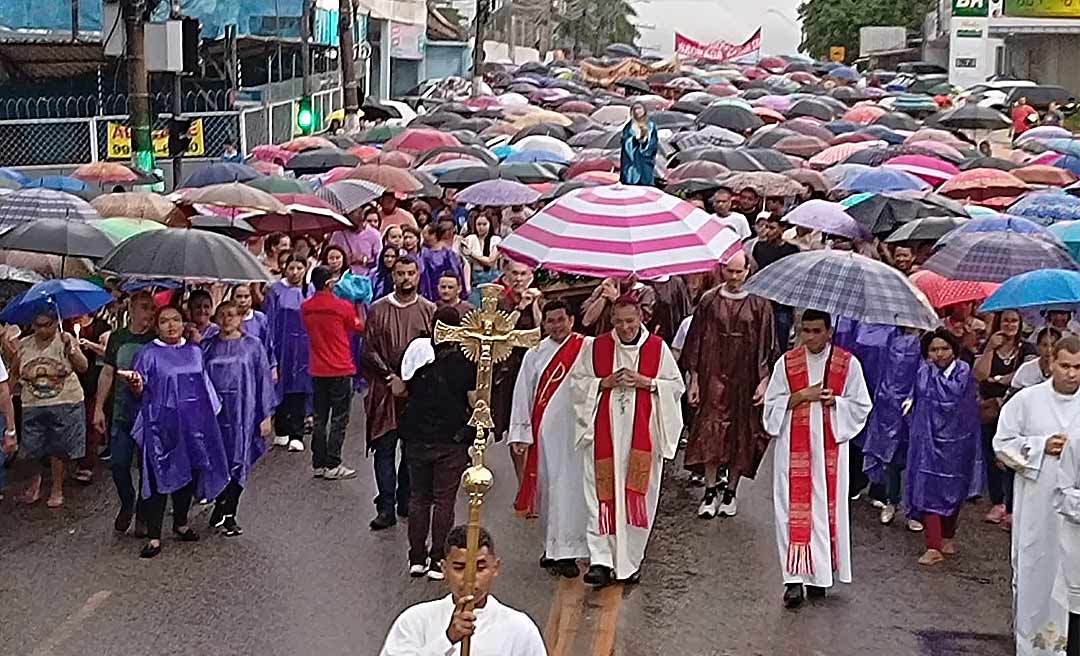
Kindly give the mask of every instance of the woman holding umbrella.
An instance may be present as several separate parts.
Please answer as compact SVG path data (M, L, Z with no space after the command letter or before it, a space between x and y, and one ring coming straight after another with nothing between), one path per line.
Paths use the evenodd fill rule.
M621 141L621 156L620 183L630 185L654 185L655 162L658 146L657 128L652 120L648 118L644 104L636 101L631 107L631 118L623 127Z
M276 397L278 405L274 417L275 446L287 447L290 452L300 452L304 451L303 434L309 396L311 392L311 378L308 371L309 339L300 316L300 304L310 296L310 287L304 282L308 263L303 257L292 255L286 261L283 279L268 287L262 309L267 317L274 351L272 360L277 361L278 371Z

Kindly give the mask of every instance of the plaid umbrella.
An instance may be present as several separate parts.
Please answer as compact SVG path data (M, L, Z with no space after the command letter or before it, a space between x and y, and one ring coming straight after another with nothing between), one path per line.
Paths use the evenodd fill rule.
M672 142L682 150L703 146L739 146L747 141L743 136L731 130L717 126L708 125L696 131L679 133L672 137Z
M1078 270L1080 266L1061 245L1036 236L1013 232L972 232L961 234L954 232L940 249L925 262L924 268L951 279L990 282L1002 282L1015 275L1038 269L1055 268Z
M343 214L348 214L379 198L386 190L382 187L366 180L343 180L325 185L315 192L316 196L329 204Z
M14 191L0 197L0 227L9 227L16 224L47 218L82 221L90 221L100 219L100 215L87 201L68 193L42 188L29 188Z
M931 329L940 324L936 314L923 295L903 274L885 264L854 253L834 250L805 251L789 256L753 275L743 287L746 291L789 306L818 310L860 321L925 329Z
M503 179L495 179L476 183L468 187L457 194L456 198L458 202L474 205L501 206L523 205L530 204L539 199L540 193L519 182Z
M1040 224L1046 225L1060 221L1071 221L1080 219L1080 198L1059 190L1052 190L1029 193L1023 196L1008 208L1009 214L1027 218Z
M926 270L920 270L910 276L911 281L925 294L934 308L941 308L958 303L982 301L992 294L1000 286L996 283L950 280L932 271Z
M963 217L935 216L914 219L902 225L885 239L886 243L900 243L912 241L925 241L936 242L947 234L958 228L969 220Z

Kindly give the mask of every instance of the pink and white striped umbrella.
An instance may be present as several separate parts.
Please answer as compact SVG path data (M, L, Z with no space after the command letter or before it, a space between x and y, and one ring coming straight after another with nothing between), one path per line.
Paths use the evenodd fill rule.
M953 164L934 157L919 155L902 155L885 161L884 166L905 171L920 178L936 187L960 173L959 169Z
M548 205L500 243L500 252L513 260L559 272L598 277L636 275L642 279L656 279L666 276L708 271L721 261L725 261L742 247L736 232L694 205L652 187L615 185L575 189Z
M869 148L885 147L887 142L876 140L872 141L866 141L840 144L831 146L820 152L809 159L809 164L816 169L823 169L846 160L847 158L856 153Z

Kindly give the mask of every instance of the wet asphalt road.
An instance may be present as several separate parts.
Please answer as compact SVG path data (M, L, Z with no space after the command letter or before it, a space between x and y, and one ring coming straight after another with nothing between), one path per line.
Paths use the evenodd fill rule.
M442 584L408 579L404 525L375 535L366 528L373 513L374 482L363 449L357 402L345 459L361 473L354 481L330 482L310 479L309 455L274 450L258 465L240 505L243 537L227 539L205 531L205 513L193 521L205 539L194 545L166 539L163 554L150 562L138 559L139 539L115 536L110 528L117 504L106 469L89 489L68 484L63 510L15 504L26 467L13 476L0 510L0 656L288 655L375 656L392 620L405 606L445 594ZM1005 656L1013 653L1009 623L1008 534L978 522L986 508L981 504L964 509L958 534L962 555L928 572L916 564L923 540L896 524L884 528L876 522L877 512L861 501L853 507L854 585L840 587L834 595L793 612L783 610L773 525L769 466L740 490L739 516L705 522L694 516L701 489L687 487L686 474L670 466L641 586L621 592L556 600L560 585L536 566L542 542L538 526L512 518L513 474L505 446L490 449L498 483L484 520L495 536L504 569L494 588L499 599L525 611L544 629L554 603L581 610L577 639L563 642L558 653L592 655L597 634L615 628L615 654L622 656L818 655Z

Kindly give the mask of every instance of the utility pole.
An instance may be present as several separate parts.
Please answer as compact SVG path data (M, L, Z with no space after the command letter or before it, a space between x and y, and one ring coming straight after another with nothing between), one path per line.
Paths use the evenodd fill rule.
M131 134L132 162L134 168L150 174L155 168L155 154L152 140L148 75L145 55L144 26L147 10L145 0L123 0L121 7L125 22L125 29L127 57L129 120Z
M173 74L172 115L173 120L180 119L183 112L182 87L182 72L176 70ZM178 188L183 180L183 153L171 152L172 164L173 190ZM182 20L182 12L179 0L172 0L170 11L170 20Z
M341 73L343 84L343 101L345 118L343 126L346 132L350 133L359 131L359 118L358 113L360 106L358 87L359 86L355 71L355 42L354 38L355 10L353 0L340 0L340 10L338 30L339 34L339 57L341 64Z
M297 113L297 124L305 134L309 134L319 128L318 123L321 119L315 115L312 99L310 72L311 68L310 49L312 6L312 0L303 0L300 27L300 48L302 91L302 95Z
M485 26L490 13L490 0L477 0L477 7L474 21L475 26L472 79L472 97L480 96L480 88L483 77L484 51L484 38Z
M72 41L76 43L79 39L80 28L79 9L79 0L71 0L70 4L71 14L72 36Z

